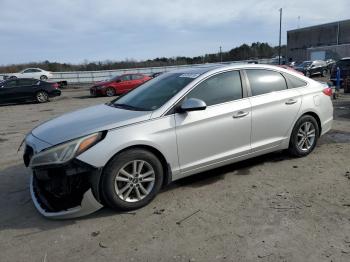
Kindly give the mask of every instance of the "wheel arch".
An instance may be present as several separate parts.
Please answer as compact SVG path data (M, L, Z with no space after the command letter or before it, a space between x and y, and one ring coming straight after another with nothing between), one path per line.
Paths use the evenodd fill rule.
M128 146L117 152L113 155L111 157L107 162L105 165L106 167L110 161L117 155L129 150L136 149L142 149L150 152L154 154L160 161L163 168L163 172L164 174L162 187L163 187L171 183L172 179L172 176L171 169L170 165L163 154L156 148L152 146L143 144L136 144L138 145L134 145Z
M308 112L304 112L298 119L298 120L302 117L306 115L310 115L310 116L314 117L318 125L319 129L319 135L322 134L322 127L320 118L317 113L316 113L312 111L306 111Z

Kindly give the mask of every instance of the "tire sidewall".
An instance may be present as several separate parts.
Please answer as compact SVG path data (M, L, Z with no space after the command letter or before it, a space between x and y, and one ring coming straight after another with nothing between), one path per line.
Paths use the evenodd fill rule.
M151 201L152 201L159 191L163 183L163 170L162 165L158 158L155 155L148 151L140 149L133 149L121 153L115 156L106 166L103 171L101 182L101 190L103 199L107 205L114 209L118 210L127 211L137 209L142 207L146 205ZM151 193L141 200L136 202L127 202L119 198L115 191L115 178L121 168L127 163L134 160L142 160L146 161L151 165L155 172L155 183Z
M297 121L293 129L290 140L290 144L289 149L292 154L300 157L305 156L311 153L314 149L316 147L320 132L319 126L316 120L313 116L309 115L304 115ZM305 151L300 150L297 144L298 143L297 136L298 132L300 128L305 122L310 122L314 125L315 129L315 138L314 142L312 146L309 150Z

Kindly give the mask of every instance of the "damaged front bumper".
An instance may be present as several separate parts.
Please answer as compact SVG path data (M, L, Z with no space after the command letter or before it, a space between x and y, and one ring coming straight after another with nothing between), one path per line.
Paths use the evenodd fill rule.
M76 159L74 159L63 165L50 165L31 169L30 190L32 199L37 210L45 217L55 219L63 219L74 218L90 214L98 210L103 207L99 190L99 185L102 169L94 167ZM23 157L25 165L28 166L31 158L36 150L35 147L27 144L25 150ZM34 145L40 145L38 142Z
M39 194L38 189L34 181L35 181L34 175L32 173L30 183L30 189L31 197L36 208L40 214L48 218L57 219L66 219L75 218L87 215L92 213L98 210L103 207L96 199L93 194L91 188L86 191L83 195L82 200L80 205L63 210L57 211L52 210L48 210L46 206L43 204L42 199Z

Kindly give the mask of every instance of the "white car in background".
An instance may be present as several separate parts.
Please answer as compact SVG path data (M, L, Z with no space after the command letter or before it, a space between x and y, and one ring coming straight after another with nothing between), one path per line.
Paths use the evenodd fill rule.
M9 74L7 78L32 78L42 80L44 81L49 79L52 78L52 73L39 68L27 68L17 73Z

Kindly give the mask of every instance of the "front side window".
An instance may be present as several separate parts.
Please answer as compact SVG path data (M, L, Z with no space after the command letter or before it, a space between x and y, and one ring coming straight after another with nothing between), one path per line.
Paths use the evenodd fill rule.
M181 90L187 85L200 75L192 75L180 73L167 73L151 80L132 90L128 93L123 96L112 101L109 105L114 107L135 110L152 111L158 109L168 101Z
M209 106L226 102L236 100L242 98L242 88L240 74L238 71L233 71L229 72L221 73L212 77L202 82L191 91L185 98L196 98L202 100Z
M287 89L286 81L285 80L283 76L279 73L274 71L262 69L247 69L246 71L250 85L251 91L253 96L269 93L283 90Z
M17 84L17 80L10 80L6 82L5 81L4 87L7 88L11 88L16 86Z
M120 79L123 83L123 81L127 81L131 80L131 76L129 75L124 75L120 77Z

